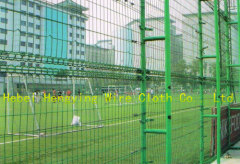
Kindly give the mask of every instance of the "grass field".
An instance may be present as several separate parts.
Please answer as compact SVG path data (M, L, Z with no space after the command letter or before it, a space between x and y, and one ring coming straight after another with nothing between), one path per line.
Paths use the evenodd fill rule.
M99 121L94 103L89 102L75 103L76 115L81 116L81 121L85 126L71 126L71 122L73 117L73 104L60 102L56 103L50 102L44 102L34 103L35 114L40 130L37 131L32 112L29 103L24 102L20 103L10 103L10 108L9 125L7 122L7 103L3 101L3 97L0 97L0 163L95 163L140 163L141 144L140 135L140 123L141 113L140 104L136 96L132 103L123 102L121 103L106 103L104 96L98 96L97 102L97 107L101 113L102 121ZM172 159L174 164L199 163L200 143L200 107L199 94L189 94L193 97L193 101L184 103L179 101L179 94L173 94L172 113ZM164 163L165 159L165 135L147 134L147 157L150 162L159 163ZM156 103L152 102L147 102L147 117L155 120L147 123L148 128L165 129L165 105L162 101ZM206 158L209 158L210 153L211 123L211 119L205 119L205 152ZM213 97L212 93L205 96L205 106L214 107ZM8 127L11 133L20 133L23 135L16 135L8 134ZM25 136L22 134L36 134L33 136ZM100 129L95 125L104 125ZM210 113L211 109L204 111ZM40 133L45 135L36 135Z

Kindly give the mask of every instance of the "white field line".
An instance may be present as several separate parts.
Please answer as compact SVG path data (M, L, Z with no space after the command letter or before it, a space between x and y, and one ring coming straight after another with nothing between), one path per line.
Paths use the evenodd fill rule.
M108 105L117 106L130 105L141 104L139 103L116 103L114 104L110 104Z
M136 122L136 121L140 121L142 119L135 119L137 120L132 120L124 122L117 123L106 125L105 126L105 127L109 127L113 126L118 125L129 123ZM192 111L196 109L189 109L187 110L177 111L172 113L172 115L182 113L188 111ZM150 117L148 118L155 118L160 116L164 116L166 114L162 114L158 115Z
M18 140L12 141L1 143L0 144L1 145L14 143L19 142L30 140L32 140L40 137L32 137L34 138L29 138Z
M40 138L39 136L35 136L37 137L23 139L19 140L12 141L1 143L0 144L1 145L14 143L19 142L30 140L32 140ZM137 120L132 120L123 122L117 123L106 125L102 126L105 127L110 127L114 126L119 125L130 123L138 121L140 121L140 119L135 119ZM189 109L187 110L177 111L172 113L172 115L185 112L188 111L192 111L197 109ZM166 114L162 114L155 116L149 118L155 118L160 116L164 116ZM52 135L45 136L45 137L54 136L54 134ZM44 137L40 137L43 138L44 138Z

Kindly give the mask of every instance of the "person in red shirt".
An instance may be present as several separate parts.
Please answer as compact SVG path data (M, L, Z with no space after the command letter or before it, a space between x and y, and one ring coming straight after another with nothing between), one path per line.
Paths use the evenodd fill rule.
M56 90L54 88L53 90L52 93L53 91L53 96L56 97L57 97L56 92ZM53 102L56 103L56 101Z
M71 90L67 90L66 94L68 95L66 96L71 96L71 92L72 94Z
M53 91L53 96L57 97L56 96L56 90L54 88L53 90L52 93Z

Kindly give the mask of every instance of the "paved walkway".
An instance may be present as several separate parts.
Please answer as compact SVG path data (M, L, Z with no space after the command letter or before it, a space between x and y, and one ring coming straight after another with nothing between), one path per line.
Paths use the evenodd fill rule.
M221 164L240 164L240 150L229 150L222 156L221 160ZM233 146L235 147L240 147L240 140L238 143ZM217 164L217 162L215 161L211 164ZM228 155L230 158L227 158Z

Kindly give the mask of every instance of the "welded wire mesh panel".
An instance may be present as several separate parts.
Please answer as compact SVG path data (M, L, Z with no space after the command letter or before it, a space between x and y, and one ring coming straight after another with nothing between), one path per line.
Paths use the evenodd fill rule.
M199 156L201 149L200 145L201 115L200 111L201 107L201 96L200 89L201 81L200 77L199 38L199 28L198 5L198 1L173 1L170 6L171 11L170 14L175 26L175 34L173 37L172 42L178 49L174 48L172 53L179 57L177 58L172 57L172 71L176 77L172 79L173 90L172 91L174 101L172 104L173 118L172 127L173 128L172 135L172 143L173 153L172 157L173 163L198 163L200 159L195 157ZM203 27L203 42L205 49L204 54L208 55L216 53L215 52L214 17L213 10L204 3L202 3L202 16L204 24ZM209 88L204 86L204 102L206 102L203 107L210 107L214 106L212 95L215 86L209 84ZM215 59L212 59L204 61L203 73L205 77L214 77L210 69L215 70ZM204 124L205 133L208 129L207 126L211 127L211 121L205 119ZM206 143L204 151L209 151L210 140L207 140L203 143Z
M139 84L135 81L128 80L94 79L67 77L38 76L10 75L3 79L10 97L15 96L16 100L1 99L1 155L1 161L5 163L9 163L21 161L26 163L50 161L54 163L63 162L69 162L78 163L80 157L82 163L114 162L125 161L128 163L137 162L139 157L139 106L135 89ZM109 91L108 88L114 85L118 91L124 86L124 90L119 95L115 95L116 91ZM125 99L126 95L133 99L131 102ZM26 99L27 95L29 101L23 101L22 98ZM106 94L113 94L109 98ZM26 79L26 84L25 81L19 79ZM119 99L121 97L125 98Z
M215 25L214 8L213 1L201 1L201 14L199 13L199 0L170 0L169 4L170 12L170 36L166 36L166 0L23 0L0 0L0 163L148 163L167 163L166 153L170 151L167 139L171 140L171 152L170 157L173 164L190 163L199 163L201 152L206 163L215 158L216 152L217 123L215 118L203 118L203 115L216 115L216 74L220 71L221 85L221 94L230 96L235 100L231 102L221 101L222 110L223 148L239 139L239 133L230 134L231 120L236 121L235 116L232 120L230 111L228 106L239 103L239 68L230 66L239 63L239 45L237 24L233 23L227 27L228 22L237 20L236 6L235 1L228 1L229 17L224 11L224 0L218 1L219 25ZM220 70L216 69L216 58L210 57L216 55L216 42L215 27L219 27ZM171 86L165 86L169 77L164 73L171 64ZM171 54L166 53L165 38L171 38ZM171 138L166 138L168 122L171 119ZM146 129L161 130L161 134L146 134ZM166 117L169 107L166 101L171 101L171 116ZM145 41L149 38L160 36L160 40ZM171 55L171 61L166 63L167 55ZM208 60L203 60L202 56L210 56ZM167 90L171 90L171 95L166 95ZM144 20L140 14L145 11ZM142 93L146 88L146 92L142 98ZM142 160L145 155L146 161Z
M139 2L126 3L109 0L105 1L86 0L69 1L51 0L47 1L8 0L0 1L1 7L1 72L1 102L0 155L0 163L80 163L138 163L140 158L140 103L138 99L140 85L135 69L140 67L140 60L139 19Z

